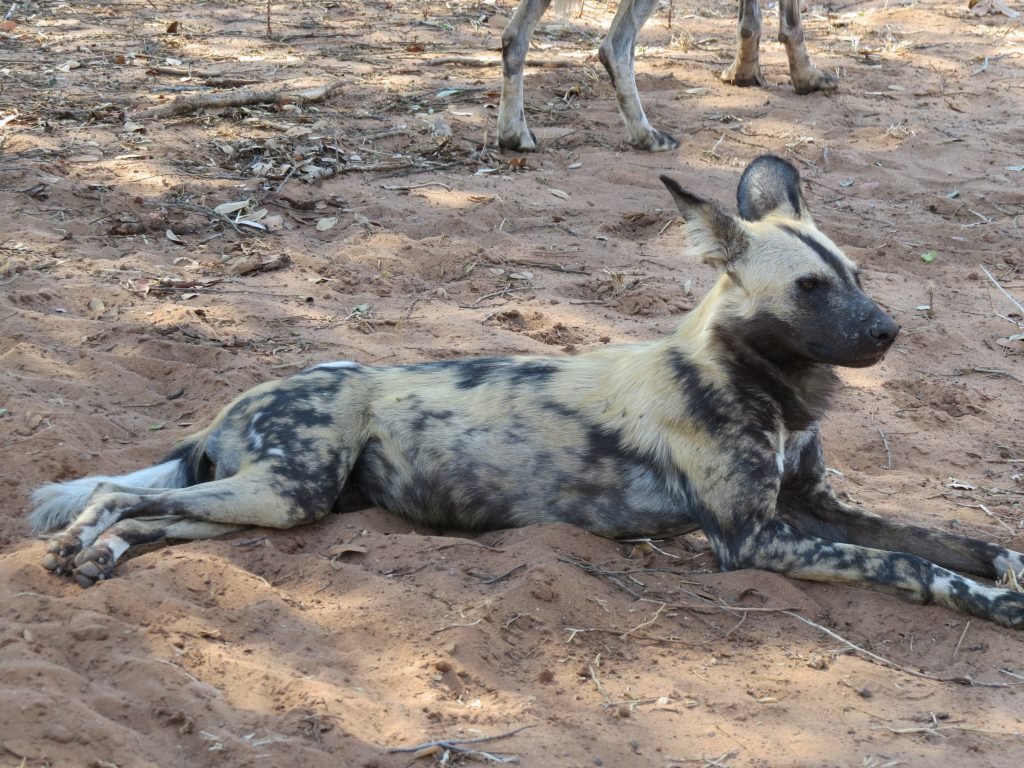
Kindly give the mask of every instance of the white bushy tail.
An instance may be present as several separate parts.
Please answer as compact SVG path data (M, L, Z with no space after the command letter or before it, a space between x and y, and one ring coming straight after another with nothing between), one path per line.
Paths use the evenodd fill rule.
M140 488L181 488L190 484L190 473L185 459L174 458L152 467L116 477L104 476L92 476L65 482L44 485L31 494L32 509L29 520L35 533L67 526L82 512L88 500L99 483L110 482L129 487Z

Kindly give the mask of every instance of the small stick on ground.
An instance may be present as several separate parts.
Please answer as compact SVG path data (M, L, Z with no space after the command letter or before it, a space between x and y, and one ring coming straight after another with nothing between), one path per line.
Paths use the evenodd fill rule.
M323 86L298 90L281 89L273 90L263 90L243 89L213 93L192 94L180 97L169 103L142 111L136 116L141 119L162 118L191 113L207 108L226 108L265 103L272 104L305 104L323 101L341 89L343 81L335 81Z
M954 660L958 658L959 651L965 637L972 623L968 620L965 625L963 630L958 640L954 649L953 656Z
M464 745L479 744L511 737L533 726L527 725L502 734L472 739L445 739L427 742L411 747L395 747L387 749L389 753L414 753L425 756L432 754L432 750L441 751L445 755L442 764L448 764L447 752L455 752L467 756L475 756L497 763L519 763L519 757L508 755L499 755L478 750L469 749Z
M1007 291L995 278L984 265L979 265L981 269L993 284L1017 309L1024 316L1024 306Z
M798 620L843 643L851 649L870 660L888 668L896 670L912 676L937 682L954 683L967 686L978 687L1005 688L1015 687L1011 684L988 682L978 682L967 676L940 676L914 670L871 652L853 643L835 632L792 611L780 611Z
M877 428L883 442L887 457L887 461L884 468L887 470L893 469L893 456L890 445L884 432L881 428Z
M662 603L651 617L640 624L626 631L620 635L620 639L625 639L633 633L643 629L651 625L657 621L661 614L667 606L667 604Z

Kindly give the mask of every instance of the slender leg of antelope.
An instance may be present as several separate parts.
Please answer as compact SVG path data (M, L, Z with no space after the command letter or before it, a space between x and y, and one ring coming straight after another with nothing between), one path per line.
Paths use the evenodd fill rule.
M818 70L811 62L804 43L804 34L801 21L800 0L781 0L779 8L780 18L779 41L783 43L788 56L791 81L796 92L802 95L818 91L831 92L838 88L838 80L835 76Z
M526 123L523 92L523 73L530 38L538 22L550 4L551 0L522 0L502 35L502 57L503 79L498 118L498 139L500 147L515 151L532 151L536 149L536 140Z
M623 0L619 6L608 33L599 50L599 57L606 69L614 86L620 111L626 127L629 144L636 148L649 151L663 151L678 148L678 142L671 135L653 128L648 121L640 101L635 80L634 58L637 34L657 4L657 0Z
M723 81L740 86L765 86L766 82L761 74L759 62L759 49L762 25L761 11L757 0L739 0L738 21L738 42L736 55L733 63L720 75Z

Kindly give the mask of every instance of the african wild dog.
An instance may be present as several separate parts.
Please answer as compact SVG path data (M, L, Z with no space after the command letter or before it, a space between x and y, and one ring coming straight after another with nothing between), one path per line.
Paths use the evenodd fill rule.
M984 585L952 572L961 571L991 579L1024 568L1024 556L989 543L893 522L837 500L826 477L818 424L837 380L832 366L869 366L882 358L900 329L861 289L858 268L811 222L795 167L766 155L747 167L738 186L739 219L662 177L683 216L692 253L725 271L714 287L671 336L649 343L604 347L571 358L485 358L371 368L349 362L323 364L249 390L224 409L207 429L189 438L157 466L115 478L91 477L36 490L32 520L37 529L68 526L50 541L43 565L58 574L73 574L84 587L112 575L116 562L131 546L163 538L200 539L254 525L283 528L320 519L332 511L344 491L355 490L372 503L434 528L478 530L565 521L609 537L673 535L703 529L722 569L763 568L799 578L894 588L919 601L935 602L1012 627L1024 626L1024 594Z
M620 0L617 11L598 53L615 89L620 111L626 126L628 143L639 150L662 151L676 148L679 144L672 136L654 128L649 124L640 101L635 81L634 58L637 35L659 0ZM503 82L498 115L498 139L501 147L515 151L531 151L536 149L536 138L527 127L523 96L523 72L531 35L552 0L522 0L502 35ZM791 81L797 94L834 91L838 86L838 79L814 67L805 48L799 0L779 0L780 25L778 38L787 51ZM721 75L722 80L739 86L766 85L759 65L759 46L761 31L761 11L757 0L739 0L738 45L734 61Z

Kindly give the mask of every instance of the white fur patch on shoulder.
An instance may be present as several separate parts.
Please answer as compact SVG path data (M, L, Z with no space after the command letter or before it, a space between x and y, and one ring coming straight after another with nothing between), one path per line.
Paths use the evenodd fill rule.
M304 369L305 371L309 371L321 369L331 370L334 369L352 369L361 368L360 364L353 361L336 361L318 364Z

